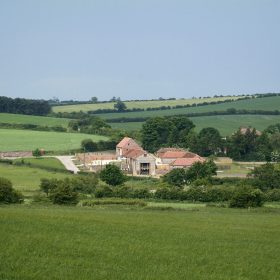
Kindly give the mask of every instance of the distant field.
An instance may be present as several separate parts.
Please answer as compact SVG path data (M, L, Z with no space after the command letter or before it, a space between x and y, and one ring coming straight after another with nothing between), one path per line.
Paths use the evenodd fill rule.
M47 151L67 151L67 150L79 148L82 140L91 138L94 141L106 140L109 138L102 136L77 133L48 132L38 131L21 130L7 129L0 129L0 151L26 151L33 150L37 148L43 149Z
M38 168L34 168L25 166L20 166L4 164L0 164L0 177L4 177L11 180L16 189L25 192L31 192L39 189L40 179L43 178L55 178L60 179L73 176L73 175L65 173L52 172Z
M69 119L61 118L46 117L40 116L23 115L19 114L14 114L0 113L0 123L24 124L31 124L45 126L56 126L60 125L64 127L67 127L70 120Z
M255 110L253 109L266 110L280 110L280 96L275 97L257 98L254 99L235 101L227 103L212 105L201 106L188 108L175 109L167 110L147 111L141 112L119 113L98 114L96 115L106 119L110 119L124 117L130 118L139 117L148 117L163 116L183 114L192 113L206 112L219 111L226 110L230 108L242 109Z
M196 209L188 207L173 211L149 210L144 210L128 207L99 207L88 209L76 207L40 206L22 206L0 206L1 215L0 226L1 246L0 279L34 279L47 280L51 279L72 280L82 279L87 280L115 279L130 280L158 279L163 280L177 279L208 280L266 280L279 279L280 271L280 258L279 254L280 240L279 236L280 226L280 209L237 210L233 209L201 207Z
M196 126L196 130L198 131L205 127L214 127L218 129L223 136L229 135L235 131L241 126L250 126L254 127L259 130L262 130L272 124L280 123L280 116L254 115L227 115L223 116L214 116L198 117L190 118ZM129 122L125 123L109 123L114 128L124 129L129 131L141 129L143 124L142 122Z
M213 97L211 98L203 98L199 99L199 98L188 99L166 100L144 101L136 101L124 102L126 105L128 109L136 108L140 108L145 109L149 107L173 106L180 105L184 105L196 103L199 103L215 101L221 101L227 99L235 99L239 97L219 97L215 98ZM114 109L114 106L115 102L108 102L108 103L86 104L76 105L58 106L54 106L53 109L54 112L72 112L85 111L101 109Z

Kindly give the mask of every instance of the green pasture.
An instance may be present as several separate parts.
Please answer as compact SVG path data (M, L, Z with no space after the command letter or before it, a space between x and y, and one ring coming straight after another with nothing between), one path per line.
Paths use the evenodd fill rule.
M278 97L274 97L258 98L245 100L235 101L227 103L194 107L177 109L163 110L135 112L114 113L102 114L96 115L106 119L120 118L123 117L129 118L142 117L169 116L174 115L192 113L208 112L217 111L221 111L226 110L231 108L252 110L256 109L261 110L267 110L271 111L280 109L280 96L276 96Z
M0 237L5 242L0 242L0 279L41 280L57 279L64 280L88 279L103 280L117 279L128 280L156 279L167 280L173 279L212 280L264 280L279 279L280 271L280 258L279 254L280 242L280 209L237 210L205 207L173 211L150 210L127 206L123 207L101 207L91 208L21 205L17 206L0 206Z
M63 118L46 117L42 116L24 115L20 114L16 114L0 113L0 123L22 124L31 124L36 125L53 127L54 126L61 126L66 128L68 127L69 119Z
M222 101L228 99L235 99L239 97L237 97L229 96L231 97L204 98L200 98L169 100L157 100L151 101L153 100L145 101L128 101L124 102L126 105L128 109L137 108L145 109L149 107L154 107L169 106L184 105L198 103L217 101ZM108 103L85 104L70 105L60 106L54 106L53 109L54 112L74 112L94 110L103 109L114 109L114 106L115 102L106 102Z
M73 176L72 174L48 171L41 168L37 168L25 166L10 165L6 164L0 163L0 177L4 177L12 181L14 187L18 190L25 192L31 192L39 189L40 181L41 178L51 178L64 179L62 178ZM60 162L55 159L50 160L49 158L45 163L41 162L40 165L51 166L60 166Z
M262 131L270 125L280 123L280 115L225 115L221 116L210 116L196 117L190 118L196 126L196 131L200 131L202 128L209 127L214 127L218 129L223 136L226 136L231 134L235 131L241 126L247 127L250 126ZM113 128L117 128L126 130L130 131L134 130L138 130L142 128L143 122L129 122L125 123L119 122L121 123L109 123Z
M20 163L36 167L43 168L49 168L56 169L60 171L64 171L66 170L64 166L57 158L51 157L40 157L38 158L31 158L15 159L14 161L15 165L16 163Z
M0 151L28 151L33 150L37 148L46 150L47 151L66 151L79 148L83 139L91 139L96 142L102 140L107 140L107 137L97 135L93 135L78 133L49 132L39 131L20 130L14 129L0 129Z

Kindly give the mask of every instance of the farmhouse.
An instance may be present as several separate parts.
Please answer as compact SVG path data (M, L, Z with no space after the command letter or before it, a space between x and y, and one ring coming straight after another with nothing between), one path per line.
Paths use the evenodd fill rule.
M255 128L247 127L240 127L240 132L243 136L244 135L249 132L252 133L254 129ZM262 134L261 131L255 129L256 135L259 136Z
M188 168L196 162L205 162L203 158L196 154L183 149L168 147L159 149L154 155L146 151L133 139L128 137L125 137L117 144L115 153L86 153L76 154L76 157L84 167L92 171L96 172L108 164L113 163L118 165L126 173L135 176L160 176L165 174L175 168Z

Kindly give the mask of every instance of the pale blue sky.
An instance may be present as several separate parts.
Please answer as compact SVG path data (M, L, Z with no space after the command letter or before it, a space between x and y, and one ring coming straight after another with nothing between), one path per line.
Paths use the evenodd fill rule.
M110 99L113 95L125 99L146 99L162 97L186 97L225 94L268 92L280 92L280 0L274 0L180 0L121 0L117 1L101 0L0 0L0 94L12 97L49 98L88 100L91 96L96 96L101 100Z

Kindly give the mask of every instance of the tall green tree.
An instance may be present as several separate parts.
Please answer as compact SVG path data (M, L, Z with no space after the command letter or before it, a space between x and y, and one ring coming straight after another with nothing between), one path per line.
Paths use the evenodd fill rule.
M218 130L212 127L207 127L209 128L203 128L199 133L197 138L196 151L199 154L203 156L209 156L215 154L216 154L222 150L222 138Z
M119 112L124 112L127 108L126 104L120 100L116 100L118 101L114 104L114 108Z
M126 181L126 177L120 169L119 167L113 164L108 164L100 173L100 179L108 184L112 186L116 186L121 185Z
M194 126L194 125L189 119L184 116L180 117L157 117L148 119L143 125L142 130L142 143L144 148L150 152L155 152L160 148L164 146L175 146L184 147L186 140L187 136L190 132Z

